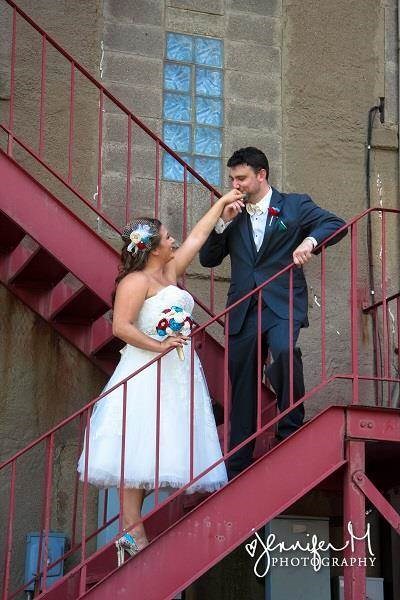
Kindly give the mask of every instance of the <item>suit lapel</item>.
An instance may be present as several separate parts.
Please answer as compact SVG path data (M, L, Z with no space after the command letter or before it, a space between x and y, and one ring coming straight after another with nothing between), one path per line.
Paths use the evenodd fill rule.
M262 244L257 254L256 264L258 263L264 254L267 249L272 236L277 226L278 217L273 217L271 224L270 223L271 217L268 215ZM269 206L280 209L282 208L283 196L274 188L273 188L270 204Z
M247 250L252 263L254 263L255 253L256 255L256 249L252 235L251 230L251 224L246 210L244 210L240 216L240 220L238 226L244 242L245 246Z

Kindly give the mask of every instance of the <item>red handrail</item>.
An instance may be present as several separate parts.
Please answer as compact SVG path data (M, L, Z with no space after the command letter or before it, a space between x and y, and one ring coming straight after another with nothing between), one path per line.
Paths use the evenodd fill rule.
M349 291L350 312L352 325L350 335L352 347L352 366L350 372L327 374L326 362L321 374L321 380L300 399L295 399L293 393L293 363L291 367L291 385L290 404L284 411L263 421L261 417L261 378L259 379L257 399L257 430L239 445L228 451L227 439L229 416L228 368L228 340L230 315L233 309L252 296L258 297L258 338L261 333L261 290L283 275L289 275L289 295L291 300L290 321L293 322L293 286L292 277L294 264L289 265L264 282L254 290L195 329L191 336L190 356L185 359L190 361L191 378L190 393L190 480L163 502L159 502L159 454L162 450L159 440L160 432L159 411L162 391L161 384L161 358L175 349L168 350L137 370L128 377L102 394L0 465L0 473L8 466L12 467L14 481L18 460L44 441L47 448L47 474L51 473L52 457L55 435L67 425L86 417L86 427L85 442L86 448L81 531L81 542L74 541L74 547L60 559L45 568L42 574L43 580L50 568L80 548L81 554L79 564L71 571L80 573L82 591L86 583L86 571L88 563L98 552L87 556L87 542L119 517L106 521L93 532L87 532L87 502L89 447L89 415L94 403L118 389L123 389L122 403L125 408L128 382L146 369L157 366L157 401L158 411L156 433L157 462L156 467L156 507L143 519L144 523L160 509L183 494L186 489L251 441L257 439L293 410L335 381L346 380L352 383L351 405L359 402L359 381L377 381L386 386L400 382L399 373L394 377L386 365L393 364L393 357L388 354L393 348L386 338L388 334L387 327L382 328L385 352L383 373L379 376L361 372L358 363L358 333L357 320L362 308L357 294L358 246L357 241L359 234L358 224L371 213L400 215L400 211L395 209L372 208L343 226L340 231L349 230L351 250L350 261L351 273ZM224 413L224 433L223 456L201 473L194 473L194 445L193 441L194 421L194 363L194 342L212 325L220 322L225 321L225 344L223 361L224 369L223 395ZM9 577L12 546L11 542L15 507L15 485L11 480L10 493L9 533L5 551L6 562L5 569L6 578L3 589L3 598L9 600L17 595L18 590L8 596ZM51 500L51 479L49 474L45 480L43 519L43 537L46 543L50 528ZM385 306L387 314L393 301L399 311L399 293L382 298L370 309L379 320L378 310ZM321 273L325 274L326 246L334 235L320 245L321 255ZM326 356L326 330L321 322L321 344L322 356ZM321 278L322 289L321 300L322 304L326 302L325 275ZM380 398L379 403L391 406L390 387L386 401ZM125 437L126 408L123 410L123 441ZM123 503L121 493L120 531L122 527ZM124 460L121 456L121 479L124 479ZM261 344L258 342L258 362L260 367ZM320 312L326 319L326 309ZM73 511L77 513L77 506L75 502ZM290 355L293 362L293 348ZM73 519L76 527L76 513ZM384 254L387 249L382 245ZM400 338L397 333L397 344Z
M157 398L158 414L156 432L157 463L156 468L156 506L143 520L149 519L157 510L171 502L208 472L250 441L259 438L292 410L338 379L352 382L351 404L360 402L359 381L381 382L380 398L376 398L377 404L391 406L391 384L400 382L399 331L400 298L398 293L387 295L386 228L387 216L400 213L397 209L371 208L353 219L316 248L321 251L321 380L300 399L295 400L293 390L293 347L290 343L290 402L288 408L278 415L262 420L261 291L272 282L286 274L289 279L289 307L290 339L293 340L293 264L287 266L228 308L214 316L214 275L211 275L209 307L201 301L197 302L212 318L197 328L191 336L193 341L200 338L212 324L224 325L223 374L224 434L223 457L204 471L194 475L194 343L190 347L190 369L191 373L190 396L190 477L188 482L165 501L159 503L159 462L160 442L161 360L170 350L159 355L124 380L102 394L0 465L0 472L4 473L8 466L11 470L7 537L4 551L5 563L2 598L8 600L16 596L23 587L9 595L16 502L16 477L18 461L42 444L46 445L46 476L44 482L41 536L44 540L44 567L41 573L41 543L37 570L45 589L47 574L53 566L80 549L80 563L72 570L81 574L80 585L81 593L85 588L87 563L101 551L87 556L88 542L113 521L120 519L119 527L121 531L124 507L121 494L120 515L106 521L93 532L87 532L87 510L90 410L96 402L116 390L123 390L122 448L125 443L126 399L128 382L146 369L157 366ZM105 98L127 116L127 150L125 220L131 218L130 207L132 164L132 123L137 126L155 143L155 183L154 214L159 215L160 175L160 150L166 152L183 166L182 199L182 237L186 237L188 222L188 172L206 190L211 202L221 194L198 174L114 96L11 0L4 0L12 9L12 26L10 76L10 103L8 123L1 123L0 127L7 135L7 153L13 158L14 143L22 148L115 231L121 229L105 212L103 202L103 111ZM228 450L229 396L228 365L228 340L231 311L252 296L256 296L258 305L257 360L260 375L257 386L257 430L234 449ZM61 558L49 565L46 560L52 510L52 471L55 435L68 425L77 420L81 426L86 418L86 450L81 523L81 541L76 540L78 513L78 486L75 480L72 522L72 548ZM350 372L328 374L326 351L327 338L326 329L327 310L326 277L326 249L329 241L344 230L350 231L351 241L349 303L351 314L351 352L352 364ZM359 230L358 225L363 218L376 212L382 216L381 227L382 253L381 269L382 297L367 309L372 315L378 334L382 336L383 355L374 375L360 372L359 359L359 331L358 320L361 308L358 295L359 258L358 253ZM23 19L41 36L39 133L37 151L15 131L15 72L17 57L17 17ZM45 115L47 56L49 44L68 61L70 68L68 144L66 176L44 159L45 141ZM77 71L98 90L97 201L96 207L74 183L76 81ZM395 351L394 342L390 343L391 302L396 303L397 332L397 377L392 375ZM124 453L122 449L121 464L121 480L124 481ZM80 426L79 443L83 432Z
M183 159L173 150L156 134L150 129L145 124L141 119L136 116L101 83L70 54L52 37L45 32L33 19L11 0L1 0L8 4L14 9L13 24L13 31L16 26L15 20L17 12L34 29L63 56L83 75L95 86L97 87L102 94L123 112L150 137L178 162L200 183L204 186L218 198L220 195L219 191L208 182L199 174ZM16 35L14 30L13 39L15 44ZM12 135L11 126L8 133ZM11 62L15 64L15 56ZM13 91L10 96L13 97ZM46 67L44 63L45 72Z
M26 152L53 177L64 186L104 223L114 231L120 233L124 224L118 221L105 206L104 175L104 145L106 141L104 133L104 109L106 101L127 117L127 123L125 155L122 160L126 159L126 182L124 196L120 201L125 223L132 217L131 203L132 187L132 179L135 173L135 164L132 160L133 143L132 138L132 123L154 144L155 161L153 170L154 184L154 215L158 218L160 210L160 192L162 152L173 158L183 167L182 195L181 199L183 216L182 231L182 240L187 236L188 214L188 195L189 173L195 183L205 194L205 203L210 194L212 199L220 197L220 192L210 184L131 111L54 39L12 0L0 0L9 5L12 10L10 69L10 100L8 122L0 122L0 129L7 137L7 154L17 161L15 146ZM16 110L19 90L15 86L16 70L18 66L18 19L22 19L34 32L41 36L41 57L37 64L40 72L40 97L37 123L38 135L38 148L34 148L31 142L16 129ZM52 152L45 153L46 141L45 137L47 86L47 76L49 72L48 55L50 46L69 64L68 128L66 162L65 166L55 166ZM98 106L89 108L93 113L97 111L98 136L97 143L97 154L94 158L97 171L97 188L94 201L75 180L78 167L76 162L77 144L74 133L77 116L76 108L78 104L78 73L98 92ZM204 302L197 303L212 315L215 308L213 281L210 288L210 303ZM31 118L30 126L35 125L35 119Z
M55 426L4 462L0 464L0 471L59 429L90 409L100 400L158 361L174 349L170 349L165 351L144 365L139 368L130 375L106 391L96 397L84 406ZM220 312L201 325L197 326L191 337L199 336L201 332L206 330L211 325L215 323L223 324L223 319L227 320L229 313L235 308L253 296L257 294L269 284L296 267L293 262L282 269L231 305ZM337 235L342 232L350 229L353 225L361 220L368 214L376 212L379 213L383 212L396 214L400 214L400 210L387 208L376 208L375 207L367 210L350 220L344 225L320 244L315 251L321 250L327 247L329 242ZM382 299L373 305L363 310L368 311L376 310L384 304L399 298L400 292ZM356 310L361 310L356 297L352 297ZM384 380L391 380L387 376ZM370 377L363 377L370 379Z

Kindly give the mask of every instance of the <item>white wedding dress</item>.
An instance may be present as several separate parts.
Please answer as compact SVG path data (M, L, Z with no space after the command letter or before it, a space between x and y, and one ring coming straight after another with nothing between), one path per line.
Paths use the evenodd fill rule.
M175 349L161 359L160 412L159 486L176 488L188 484L190 471L190 343L184 347L185 359L181 361ZM157 362L127 381L127 395L124 487L144 488L150 490L155 488L157 394ZM90 420L89 439L88 481L99 487L109 487L120 486L123 398L123 385L100 400L95 406ZM194 477L199 474L222 456L207 386L199 358L194 354ZM160 318L163 310L177 304L190 314L195 302L190 294L174 285L169 285L145 301L138 317L137 325L140 330L154 338L160 340L154 329ZM117 367L103 392L111 388L157 356L157 353L128 345L121 352L122 356ZM187 489L186 493L201 491L213 492L228 482L225 466L222 462ZM85 444L78 465L79 476L84 480L85 456Z

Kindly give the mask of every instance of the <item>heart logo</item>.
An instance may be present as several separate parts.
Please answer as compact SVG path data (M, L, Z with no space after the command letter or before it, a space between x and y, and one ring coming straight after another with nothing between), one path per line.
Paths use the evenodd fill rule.
M245 548L248 553L252 558L254 557L257 545L257 539L254 539L252 542L245 545Z

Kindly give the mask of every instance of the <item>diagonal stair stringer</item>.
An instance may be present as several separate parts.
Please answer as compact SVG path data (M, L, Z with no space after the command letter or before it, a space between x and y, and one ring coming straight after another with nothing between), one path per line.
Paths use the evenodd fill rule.
M119 254L95 232L12 159L0 150L0 179L2 183L0 191L0 209L40 245L61 263L104 302L110 305L115 276L119 261ZM97 264L100 268L92 268Z
M334 472L344 465L345 407L330 407L318 415L288 439L263 456L231 482L208 498L151 542L149 546L118 569L110 565L109 574L79 597L79 571L73 571L41 597L45 600L82 597L92 600L132 598L133 590L140 590L140 596L149 600L167 600L186 587L246 540L256 530L286 509ZM104 550L104 555L110 556L109 545ZM87 574L90 575L90 558L87 564ZM171 569L171 559L175 565ZM320 451L322 444L325 452Z

